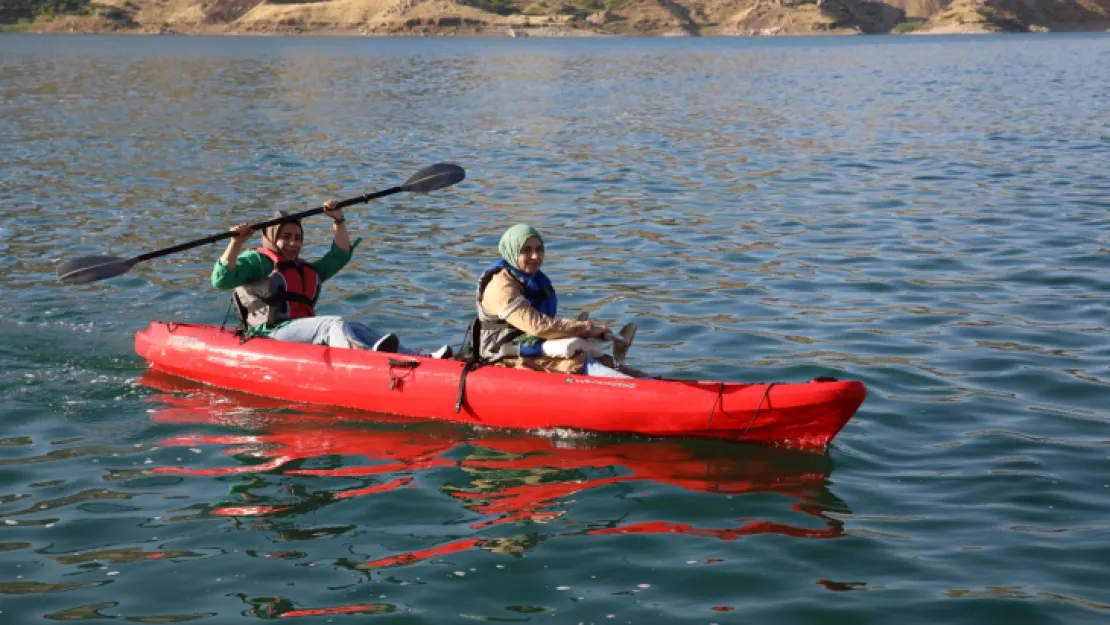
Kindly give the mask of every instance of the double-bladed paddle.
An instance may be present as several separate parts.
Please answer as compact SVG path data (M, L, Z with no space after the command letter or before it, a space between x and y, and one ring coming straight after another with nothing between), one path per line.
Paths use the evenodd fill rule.
M127 258L103 255L81 257L63 262L58 266L58 279L65 284L84 284L117 276L124 274L140 262L165 256L235 236L235 232L227 231L200 239ZM465 178L464 168L454 164L440 163L421 169L399 186L344 200L337 203L337 209L403 192L426 193L454 185ZM252 230L258 230L282 223L299 220L323 212L323 206L252 225Z

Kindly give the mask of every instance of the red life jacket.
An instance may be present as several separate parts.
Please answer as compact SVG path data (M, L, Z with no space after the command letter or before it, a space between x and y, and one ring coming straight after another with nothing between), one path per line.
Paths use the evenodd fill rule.
M277 252L266 248L257 248L259 252L274 262L274 269L271 275L276 274L281 276L283 284L272 290L272 297L278 300L273 303L278 305L277 317L282 320L316 316L314 308L319 298L321 284L318 273L312 265L300 259L290 261L282 258Z

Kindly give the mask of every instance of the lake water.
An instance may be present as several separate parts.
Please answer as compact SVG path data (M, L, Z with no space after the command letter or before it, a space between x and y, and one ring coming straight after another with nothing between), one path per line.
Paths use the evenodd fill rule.
M524 40L0 36L0 372L0 621L233 622L286 616L317 622L778 623L1105 623L1110 613L1110 116L1110 34L956 37ZM392 186L439 160L466 166L466 182L431 196L396 196L349 211L351 231L364 238L351 265L327 286L321 311L362 319L421 348L460 342L471 309L473 282L507 225L526 220L546 233L547 264L567 313L641 325L631 363L683 378L800 382L822 374L864 380L870 396L825 455L709 442L544 436L387 421L357 424L355 415L214 392L147 375L132 348L133 334L153 319L220 323L229 301L207 281L222 244L143 264L121 278L80 288L57 284L55 263L85 254L132 255L222 231L231 225ZM309 257L323 252L329 229L319 218L307 222Z

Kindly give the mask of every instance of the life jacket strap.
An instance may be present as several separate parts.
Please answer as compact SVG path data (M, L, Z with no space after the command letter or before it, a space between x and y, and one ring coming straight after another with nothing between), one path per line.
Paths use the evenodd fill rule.
M225 316L224 323L221 324L221 329L226 322L231 309L234 309L239 320L239 327L236 332L240 346L255 337L249 335L248 316L247 307L243 305L237 293L233 291L231 304L229 306L229 311Z
M293 293L284 291L276 297L280 301L304 304L313 310L318 298L310 298L300 293Z
M299 293L292 293L287 291L283 291L276 295L271 297L260 297L249 304L245 306L239 305L247 314L252 313L265 308L286 303L299 303L307 305L310 309L314 308L315 303L315 299L307 297Z
M232 291L232 306L234 309L240 322L240 327L245 331L249 330L248 321L249 312L248 307L243 304L237 291Z
M504 334L499 344L492 346L496 353L496 357L483 360L490 363L506 358L520 356L520 347L514 343L519 337L524 336L524 332L511 326L503 320L498 319L489 321L477 317L472 324L475 328L474 333L474 347L477 357L481 358L480 354L481 348L480 337L483 332L502 330L507 327L512 327L511 331Z

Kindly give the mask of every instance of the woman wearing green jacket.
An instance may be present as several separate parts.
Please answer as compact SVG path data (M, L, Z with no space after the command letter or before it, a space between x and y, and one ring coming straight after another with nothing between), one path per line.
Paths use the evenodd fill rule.
M333 199L324 204L324 214L332 219L334 239L328 253L313 263L300 258L303 242L303 229L299 221L289 221L263 230L261 248L243 251L244 246L254 233L248 224L241 224L231 229L235 234L213 269L211 278L214 288L234 291L233 299L248 336L258 336L284 341L446 358L451 356L451 347L445 346L433 353L410 350L401 346L395 333L380 334L365 324L347 321L338 316L316 316L315 309L322 285L347 264L358 241L351 243L342 212ZM279 212L275 217L286 215Z

